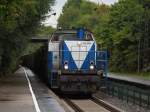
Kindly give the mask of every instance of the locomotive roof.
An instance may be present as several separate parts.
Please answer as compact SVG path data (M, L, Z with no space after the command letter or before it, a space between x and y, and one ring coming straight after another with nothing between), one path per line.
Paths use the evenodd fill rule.
M53 33L77 33L77 30L57 30Z
M85 30L85 34L87 34L81 39L79 39L77 35L78 31L78 29L58 29L60 30L56 30L52 35L51 41L52 40L53 41L68 40L89 40L87 41L93 40L93 38L91 34L93 33L87 30Z
M63 34L68 33L77 33L77 29L59 29L54 32L55 33L65 33ZM87 28L86 30L85 28L85 32L93 33L89 30Z

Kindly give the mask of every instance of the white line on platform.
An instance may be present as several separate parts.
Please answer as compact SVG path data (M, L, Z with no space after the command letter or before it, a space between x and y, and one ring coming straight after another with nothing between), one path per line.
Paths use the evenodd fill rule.
M33 101L35 106L36 112L41 112L37 101L34 93L32 88L31 83L28 76L26 71L24 67L23 69L25 73L26 78L28 82L28 84L32 97Z

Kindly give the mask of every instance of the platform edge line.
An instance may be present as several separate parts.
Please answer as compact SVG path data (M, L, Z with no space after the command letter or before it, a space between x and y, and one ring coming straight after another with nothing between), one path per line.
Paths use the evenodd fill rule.
M28 84L32 97L36 111L37 112L41 112L41 110L40 109L36 98L32 88L31 83L28 76L26 71L24 67L23 68L24 71Z

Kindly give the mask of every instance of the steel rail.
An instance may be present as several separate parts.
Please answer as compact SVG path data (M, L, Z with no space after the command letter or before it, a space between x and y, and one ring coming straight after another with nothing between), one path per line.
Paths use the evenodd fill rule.
M106 102L95 96L92 96L91 99L92 101L99 105L103 107L111 112L121 112L123 111L118 108Z
M122 112L124 111L120 109L108 103L107 103L104 101L100 99L95 96L93 96L88 100L90 100L102 107L106 109L111 112ZM85 111L81 109L78 105L73 102L68 98L64 98L63 100L76 112L85 112Z
M75 112L84 112L79 106L74 103L69 99L68 98L64 98L64 100L70 107L74 109Z

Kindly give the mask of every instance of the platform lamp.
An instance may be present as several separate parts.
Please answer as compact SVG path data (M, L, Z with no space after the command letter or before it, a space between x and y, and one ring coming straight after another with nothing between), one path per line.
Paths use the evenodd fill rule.
M41 17L44 18L49 17L53 15L54 15L55 17L56 13L55 11L54 13L47 15Z

